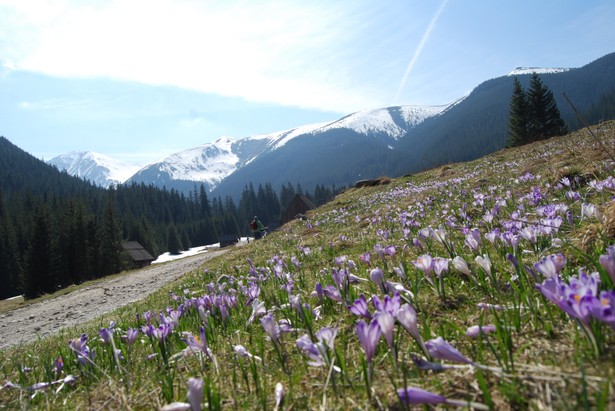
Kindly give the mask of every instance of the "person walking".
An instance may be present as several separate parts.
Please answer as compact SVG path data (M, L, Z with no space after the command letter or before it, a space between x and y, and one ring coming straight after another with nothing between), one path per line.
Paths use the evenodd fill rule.
M266 236L267 232L266 233L266 228L263 224L258 218L259 217L255 216L254 217L250 224L250 227L254 237L254 239L259 239L265 236Z

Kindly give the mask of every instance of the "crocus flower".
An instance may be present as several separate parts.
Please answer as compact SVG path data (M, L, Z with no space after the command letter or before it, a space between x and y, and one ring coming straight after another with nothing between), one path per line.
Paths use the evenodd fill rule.
M569 285L563 282L558 278L548 278L541 284L536 284L536 286L545 297L555 304L572 317L578 319L587 325L587 323L591 314L592 302L597 296L597 290L599 279L598 273L594 273L588 275L581 271L578 277L572 276Z
M488 254L484 254L483 256L478 256L475 258L475 262L485 271L485 273L491 276L491 262Z
M385 292L384 282L385 282L384 274L382 270L378 268L376 268L370 271L370 278L378 285L381 290L381 291Z
M259 361L263 360L258 356L251 354L244 346L240 345L235 345L234 348L234 352L238 355L242 357L251 358L253 358Z
M409 334L414 338L417 343L423 347L423 342L420 334L418 328L418 321L416 312L412 305L406 303L400 307L397 313L396 319Z
M464 356L457 350L441 337L437 337L437 338L429 340L424 343L427 349L431 356L438 359L460 363L470 364L474 363Z
M272 314L270 313L260 319L262 326L265 331L275 343L279 343L280 332L280 328L275 322Z
M593 317L607 324L615 330L615 290L611 290L607 291L602 291L599 298L592 299L590 311L591 311Z
M266 314L266 308L264 302L262 302L257 299L256 298L253 302L252 307L252 311L251 315L248 320L248 324L251 324L254 320L256 318L259 316Z
M337 328L325 327L316 333L317 342L315 344L306 333L296 341L297 347L302 350L312 361L308 362L309 365L318 367L319 366L328 366L326 354L327 354L327 349L334 349L334 342L337 332ZM340 371L339 367L334 367L335 371Z
M425 255L419 256L415 262L413 262L414 266L426 274L430 274L433 269L433 260L431 256L432 255L427 254Z
M367 301L362 293L359 298L355 300L353 304L349 305L348 310L353 314L371 320L372 317L368 310Z
M387 312L394 316L396 316L401 304L401 298L399 292L395 292L393 296L385 295L384 300L380 300L380 299L376 294L372 298L372 302L376 310L381 311Z
M203 388L204 384L203 380L195 378L190 378L188 382L188 386L187 399L191 406L191 411L201 411L201 404L203 396Z
M443 271L448 271L448 266L449 260L445 258L439 257L434 257L433 260L432 265L435 272L439 279L442 275Z
M126 341L128 345L132 345L136 339L139 333L139 329L129 328L128 329L126 332Z
M274 411L277 411L283 404L284 399L285 395L285 390L283 385L279 382L276 385L274 395L275 393L275 402Z
M376 319L381 332L388 344L390 349L393 351L394 349L394 324L395 320L392 314L388 312L384 311L380 311L375 314L374 318Z
M465 236L465 244L473 251L478 251L479 248L481 244L481 234L479 229L475 228L469 231L471 232Z
M208 347L206 337L205 330L202 325L200 328L199 336L195 336L190 333L185 333L182 339L188 346L189 350L194 353L204 353L209 359L213 361L213 355L211 351Z
M356 324L356 331L361 345L365 353L367 361L370 363L374 355L376 347L379 339L381 335L381 331L376 319L374 319L368 324L363 320L359 320Z
M69 341L69 346L74 353L77 357L80 363L83 364L87 361L91 361L90 356L90 350L86 343L88 338L87 334L83 333L79 339L73 339Z
M58 356L55 361L54 364L54 370L57 375L61 374L62 370L63 370L64 364L62 357L63 356Z
M471 277L472 275L470 270L466 262L462 257L458 256L456 256L452 261L453 265L457 270L466 275Z
M340 291L332 285L328 285L323 288L323 294L332 301L341 302L343 301Z
M566 258L562 253L548 256L541 259L541 260L534 264L534 269L542 274L547 278L551 277L553 278L558 277L561 271L564 267L566 263Z
M412 405L430 404L432 405L446 403L447 399L443 396L438 394L432 393L419 388L409 387L397 389L397 393L399 397L401 402L405 404Z
M482 334L485 334L493 332L496 330L496 327L492 325L486 325L482 326L476 325L475 326L471 326L467 328L466 335L469 337L473 338L477 337Z
M112 337L113 333L113 328L101 328L99 331L99 335L102 341L106 344L110 344L111 342Z
M365 264L369 266L371 265L371 256L369 252L367 252L359 256L359 260Z
M608 246L606 254L600 255L599 261L602 266L606 271L611 279L614 285L615 285L615 246Z

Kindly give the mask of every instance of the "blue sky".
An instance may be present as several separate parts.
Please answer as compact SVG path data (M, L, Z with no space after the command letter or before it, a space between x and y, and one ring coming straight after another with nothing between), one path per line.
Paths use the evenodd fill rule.
M310 123L334 120L356 111L395 105L442 105L458 99L487 79L502 76L519 66L546 67L580 67L615 50L615 3L611 0L339 0L281 1L133 0L0 0L0 134L31 154L46 159L72 150L91 150L138 164L154 161L172 153L212 141L221 136L240 137L283 130Z

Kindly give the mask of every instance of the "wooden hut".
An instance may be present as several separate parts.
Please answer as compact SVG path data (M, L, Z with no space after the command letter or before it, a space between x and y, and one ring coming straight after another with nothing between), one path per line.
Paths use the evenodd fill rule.
M123 241L122 246L123 250L127 253L138 267L144 267L150 265L155 259L142 245L135 241Z
M304 218L307 211L317 208L314 204L309 198L304 195L298 194L297 193L290 203L286 210L282 216L280 223L282 225L294 219L300 218Z

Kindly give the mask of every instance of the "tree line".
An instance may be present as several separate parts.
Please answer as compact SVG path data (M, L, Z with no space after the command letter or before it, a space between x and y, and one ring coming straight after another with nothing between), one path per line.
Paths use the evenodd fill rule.
M107 189L100 188L71 176L20 152L5 139L0 137L0 283L0 298L23 294L29 298L52 292L64 287L133 268L134 263L120 246L123 240L137 241L154 256L166 251L177 253L190 247L216 243L221 235L246 235L250 233L249 222L254 215L258 215L265 224L275 228L283 211L297 193L307 195L317 204L322 204L334 196L340 189L317 186L312 193L304 192L300 185L283 184L278 194L269 183L255 186L247 184L237 205L230 196L210 198L204 186L197 186L187 195L174 190L169 191L144 184L121 185Z

